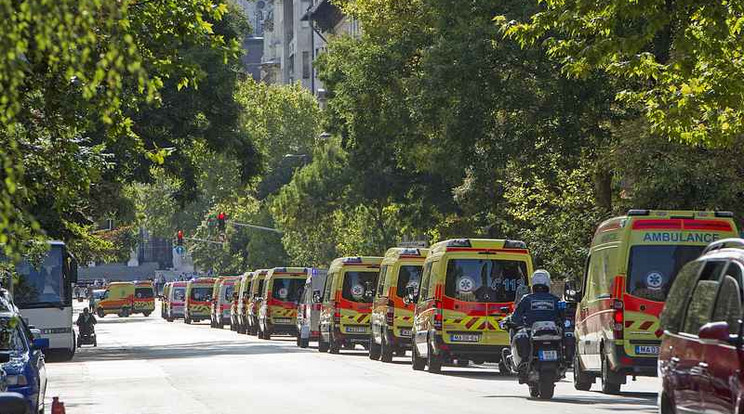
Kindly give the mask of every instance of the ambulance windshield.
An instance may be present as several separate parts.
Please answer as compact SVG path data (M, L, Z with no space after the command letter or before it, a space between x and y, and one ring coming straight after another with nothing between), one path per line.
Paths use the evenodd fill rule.
M522 286L527 284L527 267L526 262L517 260L469 259L450 259L447 264L447 272L445 286L445 295L462 301L495 303L504 302L511 302L515 300L516 293Z
M644 245L631 247L626 288L628 293L641 298L661 302L665 301L672 284L681 267L700 256L705 246L677 245Z

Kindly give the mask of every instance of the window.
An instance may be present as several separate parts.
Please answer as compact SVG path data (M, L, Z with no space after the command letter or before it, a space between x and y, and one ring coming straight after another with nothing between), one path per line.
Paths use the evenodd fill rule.
M728 322L731 334L738 334L739 330L739 321L742 316L742 293L741 289L742 283L742 274L741 267L735 263L730 263L722 280L721 287L713 312L713 316L711 320L714 322Z
M682 328L682 332L697 336L699 328L710 321L713 307L720 283L720 276L724 267L727 262L721 261L709 261L704 267L699 280L696 285L689 303Z
M305 284L305 280L297 278L279 278L273 280L272 297L280 301L289 302L295 302L299 300L301 294Z
M186 289L182 287L177 287L179 288L174 288L173 293L173 300L181 302L184 301L185 297L185 291Z
M342 297L353 302L367 303L371 303L373 300L374 291L379 273L375 271L346 271L344 277L342 291Z
M383 265L381 268L380 272L379 279L377 286L377 296L383 296L384 288L385 283L387 278L387 274L389 267L388 265Z
M21 324L12 318L3 318L0 323L0 351L21 352L26 351L26 341L20 329Z
M629 294L642 298L660 302L664 302L678 272L682 266L700 256L704 246L673 245L644 245L631 247L626 287Z
M310 52L308 51L303 51L302 54L302 78L305 79L309 79L311 75L311 65Z
M422 282L419 291L419 296L415 299L421 298L428 299L429 281L430 283L431 276L432 262L428 262L430 263L425 263L423 270Z
M196 301L206 301L210 299L212 295L213 287L193 287L190 294L190 299Z
M527 284L527 265L525 261L517 260L471 259L452 259L447 262L447 269L445 285L445 294L449 297L462 301L498 303L503 302L513 302L518 288Z
M400 267L396 290L397 297L405 297L409 286L413 288L414 296L417 296L420 285L423 267L418 265L405 265Z
M324 301L330 301L331 299L331 294L332 286L335 275L334 273L329 273L327 278L326 278L323 297Z
M144 288L136 288L135 291L135 297L140 298L138 299L145 298L153 298L154 296L154 292L152 288L146 287Z
M234 285L228 285L223 288L223 299L226 301L231 301L234 290Z
M703 266L704 261L695 261L689 263L682 268L678 274L668 295L664 310L661 316L661 325L664 329L674 333L678 332L681 326L685 308L688 302L691 293L697 282L699 273Z

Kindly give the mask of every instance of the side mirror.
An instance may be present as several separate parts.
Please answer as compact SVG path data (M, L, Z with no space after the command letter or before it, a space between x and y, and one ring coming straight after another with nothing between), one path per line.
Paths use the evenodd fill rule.
M501 313L507 314L510 313L510 307L506 306L500 308Z
M698 336L700 339L709 340L713 340L727 343L731 343L730 327L727 322L712 322L704 325L699 329Z

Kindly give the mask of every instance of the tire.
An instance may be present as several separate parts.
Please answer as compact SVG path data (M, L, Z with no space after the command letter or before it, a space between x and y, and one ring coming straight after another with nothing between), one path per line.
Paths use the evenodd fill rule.
M125 308L117 315L120 317L127 318L130 316L130 312L129 308Z
M394 350L387 342L385 333L383 332L380 360L385 363L391 363L393 359L393 354Z
M300 344L300 348L308 348L309 346L309 338L303 338L305 339L301 339Z
M168 317L167 320L169 322L174 322L174 319L172 317Z
M418 355L418 351L414 342L412 345L411 359L412 361L412 369L415 371L421 371L425 368L426 362L426 360Z
M580 359L577 353L574 358L573 365L573 381L575 389L579 391L589 391L594 381L592 376L584 372L581 366Z
M540 394L539 391L538 385L536 384L527 384L529 385L529 389L530 397L534 398L538 398Z
M220 321L216 323L215 327L220 330L223 330L224 328L224 323L223 325L222 321Z
M302 340L300 334L297 334L296 339L296 346L298 347L302 346L301 345Z
M545 379L541 378L538 383L537 386L539 394L538 398L542 400L548 400L553 398L554 394L555 385L552 379Z
M427 359L426 360L426 364L428 368L428 372L433 374L437 374L441 373L442 364L442 360L440 356L436 356L433 351L429 344Z
M381 355L381 345L376 344L372 336L370 336L369 345L369 359L374 360L379 360Z
M330 334L329 350L328 352L332 354L339 354L340 352L340 345L338 341L335 338L332 332L332 330Z
M106 314L102 308L98 308L97 313L98 317L100 318L104 318Z
M190 324L192 323L190 318L189 317L185 317L184 319L184 323L188 325L192 325Z
M457 366L460 367L468 367L469 365L469 360L465 359L459 359L458 357L457 362Z
M620 393L621 385L622 384L611 382L611 378L610 378L612 374L610 370L609 363L607 358L603 356L602 361L602 368L601 379L602 391L604 394L615 395Z
M144 317L150 317L148 316L152 313L150 312L145 312L143 313Z
M329 344L327 342L323 341L322 334L321 337L319 339L318 346L318 350L320 353L324 353L328 352L329 348Z

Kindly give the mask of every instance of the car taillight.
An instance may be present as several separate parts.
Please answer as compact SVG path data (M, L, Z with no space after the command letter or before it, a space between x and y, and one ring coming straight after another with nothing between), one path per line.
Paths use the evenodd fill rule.
M394 317L395 313L394 304L391 300L388 303L386 315L386 323L389 327L394 325Z
M442 302L437 300L435 303L434 324L434 328L437 330L441 330L442 328L443 315L442 308Z
M623 302L620 300L613 300L613 321L614 323L613 328L615 339L623 339L624 321Z

